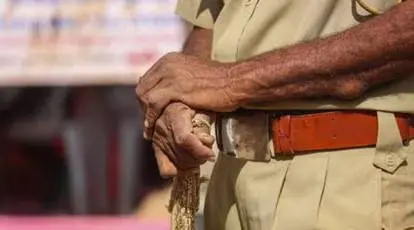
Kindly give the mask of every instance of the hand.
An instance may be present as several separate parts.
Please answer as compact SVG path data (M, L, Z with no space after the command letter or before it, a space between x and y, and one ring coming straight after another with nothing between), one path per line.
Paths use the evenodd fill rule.
M176 172L171 172L172 167L167 160L161 160L164 154L168 156L168 157L177 168L184 170L197 167L202 164L207 160L214 160L214 153L211 148L212 144L214 143L214 139L210 134L209 127L193 127L192 121L195 115L195 111L190 109L188 106L180 103L172 103L166 108L160 118L157 120L153 137L153 145L162 177L163 176L170 176Z
M232 80L228 75L230 65L204 61L195 57L178 53L171 53L160 59L139 81L136 90L138 98L145 112L145 133L149 139L152 135L153 129L155 122L167 105L173 102L179 101L195 109L200 109L219 112L226 112L235 110L238 105L237 100L232 91L231 93Z

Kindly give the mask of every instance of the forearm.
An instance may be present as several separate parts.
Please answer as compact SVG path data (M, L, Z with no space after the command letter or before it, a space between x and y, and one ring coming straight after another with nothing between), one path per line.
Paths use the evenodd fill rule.
M213 34L212 30L202 28L198 27L194 27L190 34L189 35L184 45L183 50L182 52L186 54L196 56L203 59L208 60L212 59L211 58L212 38Z
M213 34L212 30L210 30L198 27L194 27L187 39L182 52L186 54L196 56L205 60L211 60L211 54ZM205 120L212 124L212 116L208 112L202 111L197 111L197 118Z
M359 96L367 90L382 83L391 81L414 72L414 13L414 0L408 0L383 15L361 24L342 33L318 40L296 45L283 49L269 52L251 59L236 63L231 67L228 75L231 79L230 92L241 104L245 104L295 98L310 98L331 96L342 99L355 98Z

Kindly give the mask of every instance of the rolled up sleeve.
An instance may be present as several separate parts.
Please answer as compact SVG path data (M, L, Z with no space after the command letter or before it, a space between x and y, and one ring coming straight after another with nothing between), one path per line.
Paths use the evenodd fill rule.
M219 14L223 6L222 0L178 0L176 10L176 14L183 18L183 19L196 26L202 27L208 29L212 29L214 25L215 21Z

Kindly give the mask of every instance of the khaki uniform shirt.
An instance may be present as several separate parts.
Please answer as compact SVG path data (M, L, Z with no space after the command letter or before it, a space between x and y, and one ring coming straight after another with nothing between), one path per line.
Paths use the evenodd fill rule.
M289 230L326 229L347 230L353 229L374 230L382 229L389 230L414 229L414 216L412 210L414 203L412 195L414 169L413 140L409 146L403 146L397 125L392 112L403 112L414 113L414 76L408 76L396 82L369 92L359 99L351 101L331 100L310 100L286 101L270 103L262 107L250 105L248 109L291 110L359 109L378 111L378 139L376 147L330 151L301 155L281 160L277 157L271 158L271 140L266 144L269 139L267 120L260 117L260 113L246 117L238 117L229 121L230 125L224 130L228 130L229 143L236 143L236 157L254 161L238 160L220 153L211 177L204 215L206 224L205 229L223 230L254 229L278 229ZM190 22L198 26L213 29L214 33L212 59L222 62L232 62L249 58L267 51L341 32L364 21L369 14L353 0L178 0L177 13ZM384 11L396 4L396 0L364 0L371 6Z
M214 33L212 59L222 62L232 62L249 58L267 51L273 50L300 42L311 40L340 32L358 24L367 18L370 14L361 7L353 0L320 0L316 1L296 0L178 0L177 13L192 24L202 27L213 29ZM414 113L414 75L370 92L360 99L352 101L330 100L282 101L259 106L251 105L247 108L254 109L289 110L358 109L378 110L385 111ZM396 4L396 0L364 0L371 6L384 12Z

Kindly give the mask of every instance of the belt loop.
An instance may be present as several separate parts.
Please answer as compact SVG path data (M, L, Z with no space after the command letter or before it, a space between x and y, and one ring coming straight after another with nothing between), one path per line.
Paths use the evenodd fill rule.
M376 154L374 160L374 165L390 173L394 173L405 160L406 160L407 156L406 149L404 148L396 118L394 113L378 111L377 113L378 129L376 149Z

